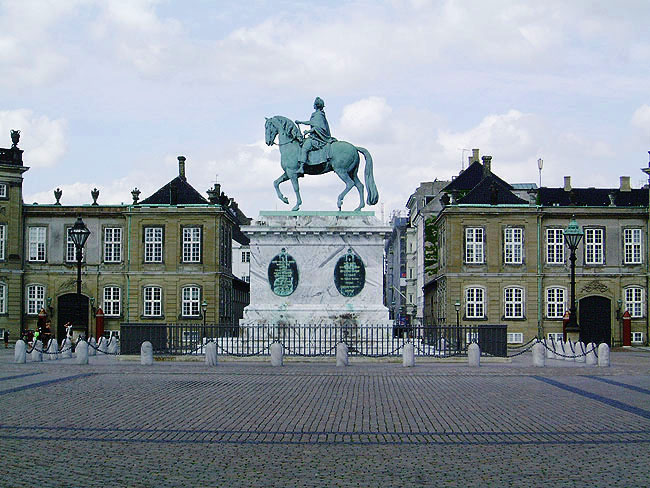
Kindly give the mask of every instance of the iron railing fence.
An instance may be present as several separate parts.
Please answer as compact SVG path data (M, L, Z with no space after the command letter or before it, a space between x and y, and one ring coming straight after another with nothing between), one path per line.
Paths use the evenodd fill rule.
M291 356L335 356L337 343L347 343L350 356L380 357L401 355L404 344L411 342L415 345L415 355L441 357L466 356L468 344L478 342L483 356L507 357L507 326L486 324L477 326L431 325L403 326L383 325L273 324L237 325L227 324L163 324L122 323L121 328L121 350L123 354L139 354L142 342L151 341L155 354L179 355L204 354L207 342L214 341L217 346L217 353L221 355L246 356L268 355L271 343L278 342L283 345L285 354Z

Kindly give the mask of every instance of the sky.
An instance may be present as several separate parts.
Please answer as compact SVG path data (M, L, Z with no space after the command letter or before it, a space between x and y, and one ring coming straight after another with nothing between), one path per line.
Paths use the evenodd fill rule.
M248 216L256 218L260 210L289 210L296 201L289 181L280 186L291 202L287 206L276 197L272 182L281 175L279 148L264 145L264 117L279 115L301 120L309 119L316 95L322 97L333 136L367 148L373 157L380 204L367 208L387 220L393 211L404 211L408 197L422 181L449 179L460 172L472 147L492 157L492 171L511 183L539 182L538 159L543 158L542 185L562 187L564 175L571 175L573 187L618 187L620 175L630 175L633 187L643 186L650 147L650 1L433 1L419 0L316 2L246 0L233 2L152 0L0 0L0 147L10 147L9 129L20 129L26 172L23 193L25 203L54 203L53 189L62 188L64 205L92 203L90 190L100 188L99 204L131 202L131 189L139 187L143 199L178 175L177 155L185 155L187 180L203 194L216 180ZM336 196L345 187L335 174L300 178L303 210L336 210ZM353 210L359 202L354 190L345 199L343 210Z

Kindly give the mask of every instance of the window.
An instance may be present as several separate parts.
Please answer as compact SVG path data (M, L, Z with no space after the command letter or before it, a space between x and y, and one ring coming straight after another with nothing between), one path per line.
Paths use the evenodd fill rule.
M550 228L546 230L547 254L547 264L564 264L564 240L563 229L559 228Z
M484 289L479 287L474 287L470 288L467 288L465 293L466 309L465 313L467 318L484 318L485 316Z
M563 318L565 310L566 297L565 288L555 287L546 289L546 314L547 318Z
M104 230L104 262L109 263L117 263L121 262L122 257L121 255L122 229L118 227L106 227Z
M119 316L121 312L121 305L120 288L115 286L109 286L104 288L103 299L103 309L105 316Z
M7 184L3 183L0 183L0 198L8 198Z
M484 238L484 228L465 228L465 262L471 264L482 264L484 261L484 248L483 244Z
M504 262L507 264L522 264L523 228L506 228L504 231Z
M624 264L642 264L642 258L641 229L624 229Z
M603 237L604 231L602 228L588 228L584 229L585 235L585 264L604 264L603 256L603 249L604 241Z
M641 332L632 332L631 342L634 343L642 343L643 341L643 333Z
M200 316L200 288L195 286L189 286L182 289L182 315L187 317L192 316Z
M45 287L41 285L29 285L27 288L27 315L36 315L44 308L45 304Z
M162 262L163 240L163 227L146 227L144 230L145 252L144 251L145 256L144 263L157 263Z
M144 287L144 316L162 316L162 288L155 286Z
M201 227L183 227L183 262L201 262Z
M625 308L629 313L632 318L638 318L643 317L643 289L640 287L629 287L625 289Z
M28 244L29 248L28 257L28 261L33 261L44 262L46 259L46 227L30 227L28 233Z
M244 263L249 263L250 261L250 251L242 251L241 254L241 262Z
M76 247L71 237L70 232L72 229L72 227L68 227L66 231L67 235L66 250L66 262L77 262L76 255ZM82 247L82 262L85 258L85 247Z
M565 339L564 338L563 333L559 332L561 333L548 333L547 336L549 341L552 341L556 343L561 342Z
M507 343L510 344L519 344L523 343L523 333L507 333Z
M5 258L6 236L6 225L2 224L1 226L0 224L0 260L4 260Z
M504 314L505 318L524 318L524 314L523 289L519 287L509 287L504 289Z
M2 314L6 313L7 307L7 288L6 284L2 283L0 283L0 314Z

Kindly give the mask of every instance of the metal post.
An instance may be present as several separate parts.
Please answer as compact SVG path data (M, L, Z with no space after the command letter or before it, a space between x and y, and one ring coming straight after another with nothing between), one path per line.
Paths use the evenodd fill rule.
M82 255L82 251L81 247L77 246L76 247L77 273L77 307L80 311L82 301L81 298L81 271ZM88 338L88 325L86 322L85 331L85 337Z
M460 322L459 315L461 303L458 301L453 305L455 306L456 314L456 324L457 338L456 336L457 342L457 352L460 353L461 351L461 343Z
M571 248L570 263L570 287L571 301L569 323L569 327L575 327L577 322L576 317L575 294L575 274L576 252L576 248Z

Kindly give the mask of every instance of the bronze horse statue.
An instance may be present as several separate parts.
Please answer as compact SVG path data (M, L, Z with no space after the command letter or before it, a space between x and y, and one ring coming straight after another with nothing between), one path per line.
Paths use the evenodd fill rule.
M359 206L354 210L357 211L364 207L364 187L357 174L360 162L359 152L363 154L366 162L365 167L365 181L368 193L367 202L371 206L378 202L378 193L373 174L373 162L370 153L364 148L356 146L344 141L336 141L331 144L331 158L324 163L304 166L305 174L321 175L333 171L342 179L346 186L344 190L338 196L337 204L340 212L345 195L354 187L358 189L360 200ZM297 200L292 210L297 211L302 203L299 189L298 176L299 163L298 158L301 144L304 138L298 127L294 122L283 116L276 116L266 119L265 130L265 141L268 146L274 145L276 136L279 136L278 144L281 156L281 166L284 173L273 182L278 198L285 203L289 203L287 197L283 195L279 188L280 183L291 180Z

